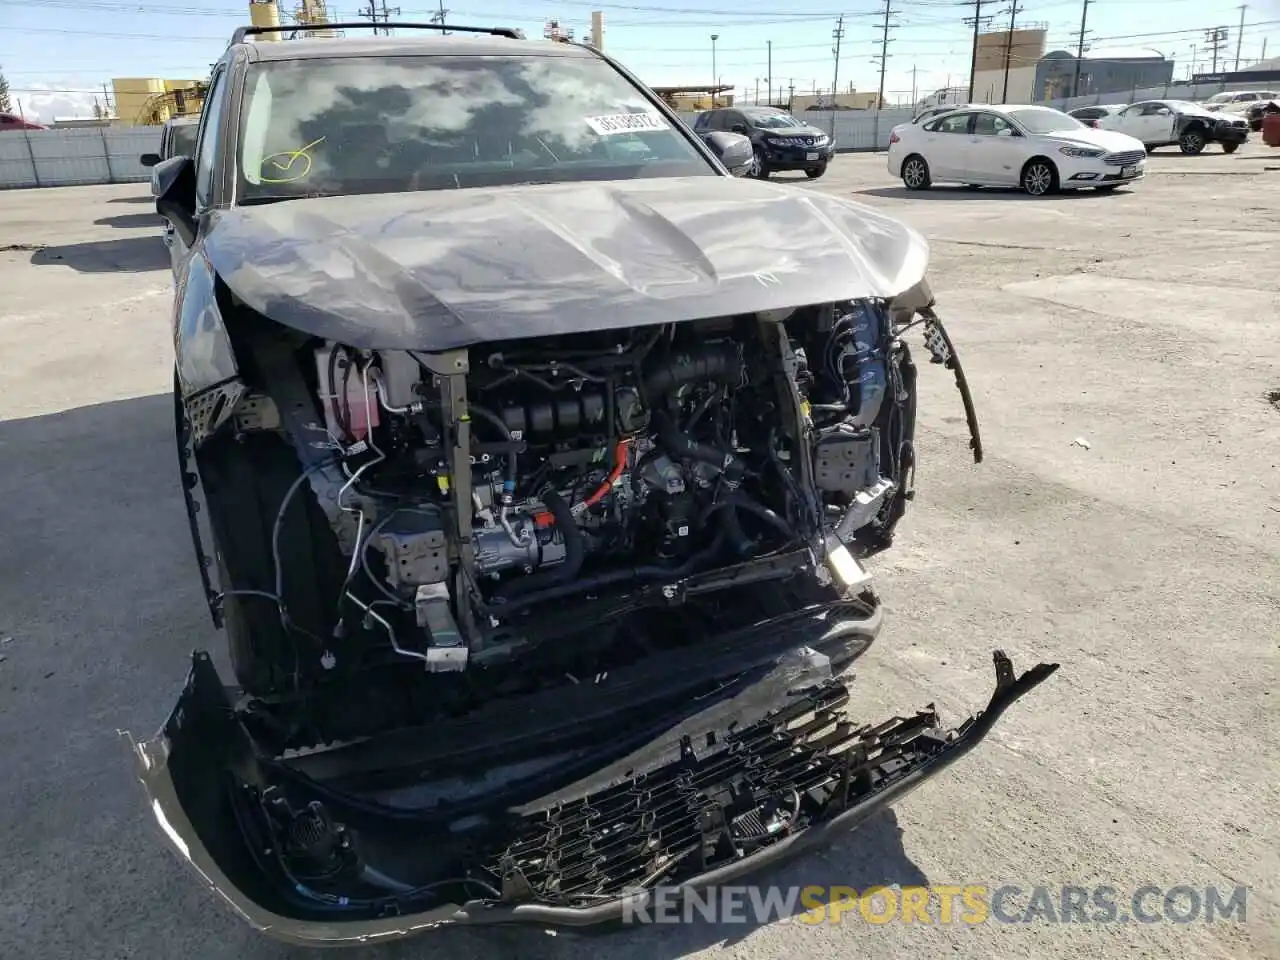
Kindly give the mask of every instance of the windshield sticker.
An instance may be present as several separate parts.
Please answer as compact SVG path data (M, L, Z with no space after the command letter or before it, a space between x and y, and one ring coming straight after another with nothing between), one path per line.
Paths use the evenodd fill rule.
M312 160L309 151L323 141L326 137L321 137L294 151L284 151L264 157L260 166L260 182L268 184L284 184L296 182L306 178L312 170Z
M659 113L646 111L584 118L585 122L600 136L606 136L629 133L658 132L668 131L671 127Z

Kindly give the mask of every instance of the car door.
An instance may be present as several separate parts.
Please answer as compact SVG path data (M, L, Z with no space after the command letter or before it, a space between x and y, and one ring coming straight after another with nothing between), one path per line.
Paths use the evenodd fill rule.
M922 151L934 180L964 180L966 168L966 153L970 129L974 116L971 112L946 114L924 125L924 147Z
M194 157L196 191L196 218L198 223L202 219L201 215L211 206L216 165L219 157L219 133L221 116L226 98L226 68L220 68L212 77L199 124ZM171 224L166 232L166 243L169 247L172 266L176 275L189 254L189 250L179 234L174 231Z
M1142 113L1145 103L1135 103L1110 115L1098 118L1098 127L1105 129L1115 130L1142 140L1143 117Z
M1013 185L1019 182L1024 157L1026 140L1005 117L993 112L981 111L975 113L964 155L965 167L964 179L968 182L984 184Z

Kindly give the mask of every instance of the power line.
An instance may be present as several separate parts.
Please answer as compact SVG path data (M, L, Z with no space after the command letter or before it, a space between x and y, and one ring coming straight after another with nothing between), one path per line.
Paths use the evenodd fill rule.
M833 32L834 46L832 50L834 61L833 73L832 96L831 138L834 139L836 96L838 92L838 83L841 43L845 33L843 15L838 18L836 26Z

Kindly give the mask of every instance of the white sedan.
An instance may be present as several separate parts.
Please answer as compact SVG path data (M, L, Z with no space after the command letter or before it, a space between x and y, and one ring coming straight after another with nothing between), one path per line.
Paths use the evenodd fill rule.
M1060 111L1040 106L988 105L946 113L923 124L895 127L890 136L887 169L910 189L926 189L936 182L956 182L974 186L1019 186L1034 197L1061 189L1094 188L1105 191L1143 178L1147 152L1141 141L1123 133L1092 128Z

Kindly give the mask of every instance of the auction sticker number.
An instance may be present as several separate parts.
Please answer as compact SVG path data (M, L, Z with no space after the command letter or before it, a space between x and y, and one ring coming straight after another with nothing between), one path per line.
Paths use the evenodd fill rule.
M648 112L638 112L603 116L585 117L585 121L598 135L605 136L628 133L659 132L668 130L669 126L659 114Z

